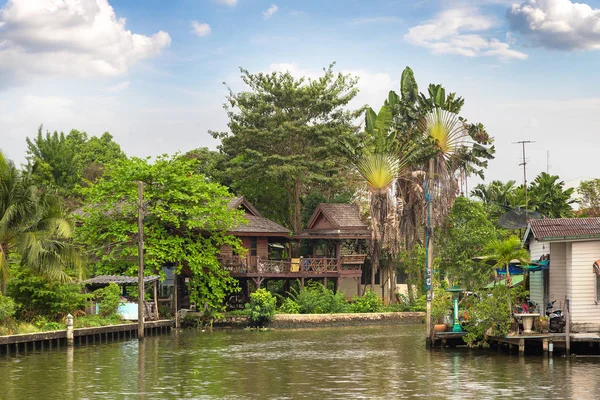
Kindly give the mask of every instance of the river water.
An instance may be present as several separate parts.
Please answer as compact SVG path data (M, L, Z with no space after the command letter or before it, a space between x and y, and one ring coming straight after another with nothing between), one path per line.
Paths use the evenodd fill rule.
M206 332L187 330L146 338L141 345L135 340L80 346L0 356L0 399L234 399L253 398L292 399L407 398L520 399L600 399L600 362L592 358L568 360L558 357L553 359L531 356L526 357L465 349L424 350L424 325L394 326L307 329L255 332L238 330Z

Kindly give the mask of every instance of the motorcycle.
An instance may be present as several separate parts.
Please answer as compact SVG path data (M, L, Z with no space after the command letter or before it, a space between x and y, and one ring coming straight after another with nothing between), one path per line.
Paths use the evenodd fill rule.
M549 332L558 333L562 332L566 324L566 320L564 315L561 309L555 309L554 304L556 300L552 301L548 301L546 309L546 315L548 318L548 326Z

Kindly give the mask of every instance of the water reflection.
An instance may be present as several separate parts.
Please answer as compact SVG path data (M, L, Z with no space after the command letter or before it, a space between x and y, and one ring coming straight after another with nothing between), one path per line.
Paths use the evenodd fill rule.
M481 399L509 398L548 399L600 399L600 362L593 358L568 360L562 358L526 357L476 351L447 349L426 351L422 340L423 326L403 326L252 332L238 331L216 332L182 331L159 337L147 337L141 344L136 340L23 353L0 357L1 399L34 399L38 398L93 399L119 398L130 399L229 398L276 398L280 399L317 398L404 398L413 397Z

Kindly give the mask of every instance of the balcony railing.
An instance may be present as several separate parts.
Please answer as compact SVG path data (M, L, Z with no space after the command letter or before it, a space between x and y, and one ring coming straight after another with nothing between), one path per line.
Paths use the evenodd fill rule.
M287 274L301 273L312 274L319 274L346 271L361 271L366 255L345 255L339 258L305 258L282 260L269 260L254 256L238 256L220 257L221 265L227 270L232 273Z

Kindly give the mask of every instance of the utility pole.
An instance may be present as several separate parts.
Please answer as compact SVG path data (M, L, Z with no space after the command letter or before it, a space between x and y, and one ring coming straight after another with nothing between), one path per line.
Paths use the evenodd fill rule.
M525 153L525 145L528 144L535 143L535 141L531 141L525 140L523 141L513 142L513 144L521 144L522 146L522 161L519 165L519 166L523 166L524 184L525 202L525 207L526 221L528 221L528 197L527 182L526 165L527 165Z
M144 339L144 313L145 309L144 304L144 252L143 231L143 220L144 216L143 203L143 191L144 185L142 181L138 181L138 339Z
M429 161L429 175L426 187L427 220L426 229L426 255L427 259L426 268L426 287L427 291L426 296L426 347L429 348L432 343L432 322L431 315L432 311L433 289L433 230L431 224L433 194L434 174L434 162L432 157Z

